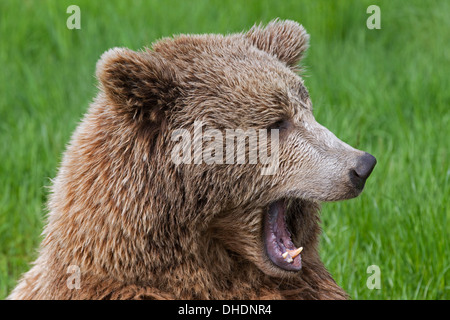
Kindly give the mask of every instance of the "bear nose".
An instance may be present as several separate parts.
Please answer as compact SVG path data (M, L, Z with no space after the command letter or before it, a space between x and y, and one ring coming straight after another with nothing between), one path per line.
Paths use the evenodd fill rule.
M355 167L350 172L351 179L356 188L361 189L364 187L365 180L367 179L373 170L377 162L375 157L368 153L364 153L364 155L360 156Z
M375 157L368 153L366 153L358 159L357 166L354 168L355 174L359 177L363 179L367 179L371 173L375 166L377 161Z

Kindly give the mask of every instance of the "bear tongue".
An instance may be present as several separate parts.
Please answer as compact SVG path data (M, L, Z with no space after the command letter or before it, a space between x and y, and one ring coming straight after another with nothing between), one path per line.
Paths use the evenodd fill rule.
M264 227L264 237L266 253L271 262L282 269L290 271L299 271L302 266L300 253L303 249L302 247L296 248L291 239L291 236L287 228L285 219L286 207L286 200L280 200L271 204L265 216Z

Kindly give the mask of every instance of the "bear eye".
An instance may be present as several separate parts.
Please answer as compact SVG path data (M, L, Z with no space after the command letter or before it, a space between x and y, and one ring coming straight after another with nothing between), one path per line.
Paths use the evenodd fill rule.
M270 125L267 129L269 130L273 129L277 129L281 131L284 131L290 128L291 124L289 120L284 119L280 119Z

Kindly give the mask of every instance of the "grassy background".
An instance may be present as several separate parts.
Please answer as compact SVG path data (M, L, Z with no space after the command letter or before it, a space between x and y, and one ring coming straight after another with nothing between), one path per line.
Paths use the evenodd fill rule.
M54 177L66 143L96 92L94 73L96 60L108 47L123 46L138 49L162 37L178 33L228 33L241 31L260 21L267 22L276 17L293 19L303 24L311 35L311 46L307 59L306 83L311 93L317 119L343 140L376 156L378 164L362 195L350 201L324 204L322 214L324 232L321 247L321 256L338 283L355 299L449 299L449 193L450 17L450 1L223 1L31 1L1 0L0 5L0 253L0 298L5 298L35 256L44 221L47 188ZM381 30L366 29L367 8L372 3L381 7ZM81 30L68 30L66 9L72 3L81 7ZM369 265L378 265L381 271L381 290L369 290L366 285Z

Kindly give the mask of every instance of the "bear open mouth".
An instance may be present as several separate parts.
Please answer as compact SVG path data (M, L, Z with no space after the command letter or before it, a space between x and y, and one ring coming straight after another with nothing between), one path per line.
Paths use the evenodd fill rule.
M299 271L302 267L301 257L300 252L304 249L301 247L297 248L292 241L291 236L286 223L286 215L288 207L288 202L285 198L271 203L265 216L263 235L265 245L265 249L268 257L275 265L282 269L289 271Z

